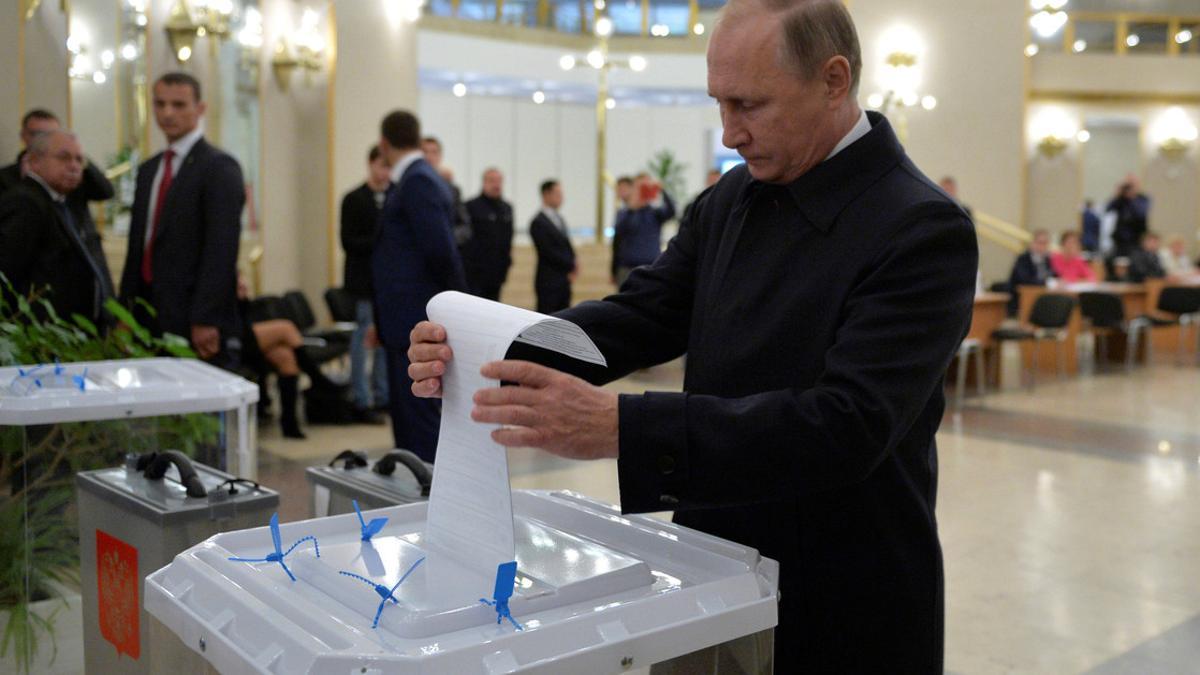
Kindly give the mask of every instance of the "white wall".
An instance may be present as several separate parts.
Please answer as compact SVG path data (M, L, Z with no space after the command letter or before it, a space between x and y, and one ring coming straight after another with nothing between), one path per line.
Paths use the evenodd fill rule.
M18 136L22 111L18 91L20 78L18 33L21 17L21 0L0 0L0 51L0 123L0 167L12 162L19 150L19 141Z
M1114 195L1115 187L1130 174L1141 174L1142 160L1139 120L1135 118L1131 126L1119 125L1107 125L1090 129L1091 139L1082 149L1083 198L1091 198L1100 209Z

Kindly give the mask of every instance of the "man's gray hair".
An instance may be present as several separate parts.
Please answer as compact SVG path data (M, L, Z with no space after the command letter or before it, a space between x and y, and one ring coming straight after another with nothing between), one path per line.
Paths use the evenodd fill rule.
M37 133L31 141L27 150L30 155L41 157L46 155L50 150L52 142L56 136L63 135L73 139L77 139L76 134L68 130L58 129L59 130L48 131Z
M850 96L857 96L862 68L861 46L853 19L842 0L731 0L722 11L723 15L727 13L736 13L748 5L757 4L768 11L782 15L780 23L782 33L780 63L806 78L816 78L827 61L837 56L843 56L849 63L851 76Z

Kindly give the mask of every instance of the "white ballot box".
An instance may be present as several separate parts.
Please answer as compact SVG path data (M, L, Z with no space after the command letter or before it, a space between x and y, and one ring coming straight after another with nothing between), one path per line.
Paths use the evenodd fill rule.
M513 491L511 498L517 570L509 607L512 619L500 620L496 609L481 601L492 597L494 579L479 579L472 568L437 553L424 541L428 503L418 503L285 524L274 533L267 526L216 535L182 553L145 581L145 607L166 643L155 671L180 673L211 669L225 673L397 673L463 675L521 672L554 673L620 673L652 666L652 671L770 673L778 597L778 564L749 548L648 517L622 515L617 508L571 492ZM669 662L684 657L693 665L673 668ZM717 656L714 646L736 644ZM388 519L381 527L371 527L378 518Z

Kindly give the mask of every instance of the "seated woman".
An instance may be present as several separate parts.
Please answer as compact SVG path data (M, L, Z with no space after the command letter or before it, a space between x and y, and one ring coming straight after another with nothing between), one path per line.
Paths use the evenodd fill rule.
M308 359L303 349L303 338L297 326L289 319L250 320L248 288L243 277L239 273L237 289L242 326L243 362L261 372L272 370L277 373L280 398L280 423L284 438L303 439L307 438L299 426L297 414L299 376L301 372L307 374L315 387L327 386L331 388L337 388L320 370L319 366Z
M1079 233L1074 231L1066 231L1060 235L1060 252L1051 254L1050 263L1055 275L1064 283L1096 281L1096 276L1089 262L1083 258L1081 240Z

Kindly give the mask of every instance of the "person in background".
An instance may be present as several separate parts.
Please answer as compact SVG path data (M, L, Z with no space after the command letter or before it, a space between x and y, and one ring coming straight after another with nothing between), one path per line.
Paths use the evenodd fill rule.
M489 300L498 301L512 263L512 242L514 234L512 205L503 199L503 174L495 167L484 170L481 194L465 204L471 226L471 236L461 248L467 281L472 293Z
M169 143L165 151L150 158L138 168L127 254L120 290L121 298L153 333L170 333L185 337L201 358L226 369L237 368L240 328L237 301L237 261L246 191L241 168L233 157L205 141L201 120L206 110L199 81L189 73L175 72L162 75L152 86L152 103L155 120ZM157 311L151 317L134 301L140 297Z
M1172 236L1168 241L1167 247L1160 251L1160 262L1167 275L1171 277L1187 277L1197 274L1197 268L1188 254L1186 239L1181 236Z
M73 202L69 196L81 188L86 160L81 146L74 134L55 129L32 138L25 155L26 171L21 181L0 197L0 270L20 297L28 296L31 290L49 286L47 299L59 317L70 320L73 314L81 315L103 332L110 323L110 316L102 305L115 294L99 236L84 201Z
M559 211L563 201L562 187L557 180L552 179L541 183L540 190L542 204L541 208L530 224L530 233L537 252L537 264L535 276L535 290L537 298L537 311L549 314L571 306L571 286L578 274L578 266L567 226Z
M1010 300L1007 307L1009 316L1016 316L1018 310L1019 290L1020 286L1045 286L1054 273L1050 263L1050 234L1044 230L1038 230L1033 233L1029 249L1017 257L1010 274L1009 281Z
M1129 276L1131 281L1135 283L1141 283L1149 279L1159 279L1167 276L1160 259L1161 240L1156 233L1148 231L1143 235L1139 248L1130 254L1130 263Z
M396 109L382 119L380 149L391 170L390 179L393 185L384 203L379 222L380 231L371 260L378 336L387 354L390 411L395 447L410 450L427 462L435 461L441 408L436 402L415 397L412 392L407 352L410 332L417 323L426 319L426 305L433 296L448 290L468 292L461 259L453 237L455 202L449 186L423 157L421 149L420 122L411 112Z
M32 109L23 116L19 135L23 149L18 155L15 162L0 169L0 195L20 183L25 173L25 164L26 150L38 134L61 130L61 123L53 113L43 109ZM74 214L86 217L91 223L91 215L87 208L88 201L105 201L112 198L115 194L114 188L101 169L85 155L81 184L67 196L67 203Z
M1101 253L1101 219L1094 209L1094 202L1090 199L1086 199L1080 214L1081 240L1083 250L1090 257L1095 256Z
M661 254L661 231L663 224L675 216L675 205L670 196L648 174L640 174L636 179L628 209L623 210L615 228L614 244L616 248L613 264L612 274L616 285L621 286L634 267L651 264Z
M354 299L356 328L351 338L350 353L352 394L355 420L363 423L377 424L383 421L374 411L387 408L388 402L388 390L386 358L381 348L367 348L368 335L373 325L373 285L371 267L371 258L379 232L379 216L390 184L390 169L384 160L381 150L376 144L368 150L367 180L342 198L340 216L340 239L346 255L344 267L344 289ZM367 372L368 360L371 361L369 379Z
M1063 232L1060 236L1060 251L1050 255L1051 267L1055 276L1065 283L1096 281L1096 276L1091 266L1082 254L1081 239L1079 233L1073 230Z
M694 207L706 191L718 182L723 174L720 170L715 168L710 170L706 173L704 190L685 206L680 217L680 225L681 227L690 221Z
M443 164L443 145L437 137L427 136L421 140L421 151L426 161L447 184L452 194L454 211L453 230L455 240L461 254L466 243L471 235L471 226L468 213L463 203L461 189L455 184L453 171L447 166Z
M939 187L956 203L966 212L969 218L973 219L973 210L959 199L957 179L952 176L944 176L939 183Z
M624 217L634 193L634 178L624 174L618 178L615 185L616 207L612 232L610 263L610 284L619 285L617 279L617 264L621 242L619 230L619 225Z
M325 376L316 362L309 358L304 349L303 337L295 323L287 319L252 320L249 289L240 273L237 280L237 291L243 363L264 375L268 369L277 373L277 382L280 395L280 425L283 438L302 440L306 437L299 425L297 410L299 391L299 376L302 372L308 375L312 386L335 391L339 387Z
M1136 176L1130 175L1117 189L1117 194L1109 203L1105 210L1107 215L1111 214L1112 226L1112 244L1115 256L1128 256L1136 249L1141 238L1147 230L1148 215L1151 205L1150 198L1140 191L1140 183Z

